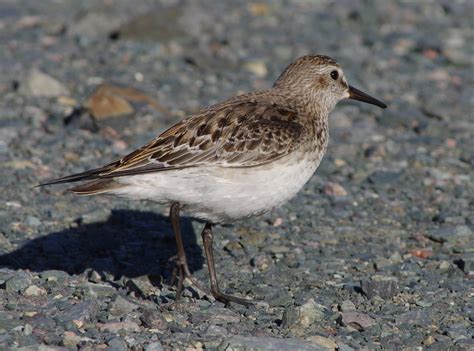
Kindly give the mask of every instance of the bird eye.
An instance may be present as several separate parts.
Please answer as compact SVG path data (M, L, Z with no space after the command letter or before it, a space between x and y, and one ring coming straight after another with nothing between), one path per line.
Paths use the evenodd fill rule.
M339 76L339 74L337 70L335 70L331 72L330 75L333 80L337 80Z

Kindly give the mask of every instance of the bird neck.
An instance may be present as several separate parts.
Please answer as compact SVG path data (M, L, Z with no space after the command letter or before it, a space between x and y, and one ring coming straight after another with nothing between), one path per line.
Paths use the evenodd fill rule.
M329 114L332 109L331 104L317 96L308 96L308 94L300 94L302 93L287 90L281 91L277 88L273 88L273 94L278 101L274 101L284 106L288 106L302 116L304 116L319 123L327 123Z

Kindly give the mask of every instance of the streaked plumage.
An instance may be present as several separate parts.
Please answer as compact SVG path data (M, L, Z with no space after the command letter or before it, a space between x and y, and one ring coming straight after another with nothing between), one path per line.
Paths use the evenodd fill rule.
M238 96L205 109L176 124L147 144L126 156L101 168L96 169L54 180L45 184L53 184L86 180L90 182L71 189L76 194L86 195L103 193L117 195L135 199L146 199L166 204L178 204L180 208L192 216L200 218L210 223L226 222L264 213L284 203L298 192L313 174L325 153L328 142L328 116L339 100L347 98L360 100L386 108L383 103L348 85L341 68L332 58L320 55L308 55L300 58L286 68L271 89ZM243 302L214 291L216 283L212 285L215 296L232 301ZM184 253L180 252L182 268L186 271Z

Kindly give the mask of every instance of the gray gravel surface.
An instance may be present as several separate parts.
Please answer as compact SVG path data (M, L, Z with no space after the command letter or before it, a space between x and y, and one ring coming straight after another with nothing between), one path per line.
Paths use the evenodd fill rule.
M171 349L266 350L283 349L316 350L392 349L473 350L474 244L473 235L474 183L474 42L472 1L308 1L304 0L260 2L226 1L52 1L4 0L0 4L0 349L31 350L96 349L119 350L166 350ZM174 240L165 209L152 203L127 201L109 197L80 198L63 194L64 187L31 188L45 180L102 165L134 149L189 113L237 93L268 87L288 62L305 53L326 53L341 62L351 83L390 104L387 110L352 102L340 103L331 116L331 144L319 170L299 195L280 209L260 217L216 229L216 262L224 291L259 300L257 307L225 306L188 284L182 303L174 304L174 288L169 286ZM138 87L170 112L158 112L145 105L126 117L100 120L95 123L86 114L68 119L74 109L102 82ZM203 224L184 218L183 222L187 251L196 278L208 282L199 233Z

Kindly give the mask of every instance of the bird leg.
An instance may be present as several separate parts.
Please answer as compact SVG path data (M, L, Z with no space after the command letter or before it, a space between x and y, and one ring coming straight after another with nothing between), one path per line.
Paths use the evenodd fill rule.
M180 208L180 204L176 202L171 205L170 210L170 215L169 215L171 223L175 236L177 247L177 255L175 259L176 266L173 271L171 285L173 285L175 281L178 274L179 274L178 281L176 296L176 301L179 301L183 288L183 284L186 277L196 286L203 291L207 290L202 288L200 283L193 277L191 273L187 263L187 259L182 238L179 219Z
M226 304L232 302L240 304L246 306L252 306L252 301L225 294L220 291L218 284L214 262L213 249L212 245L213 241L213 237L212 228L211 224L207 222L201 234L207 262L210 278L211 288L211 292L215 299Z

